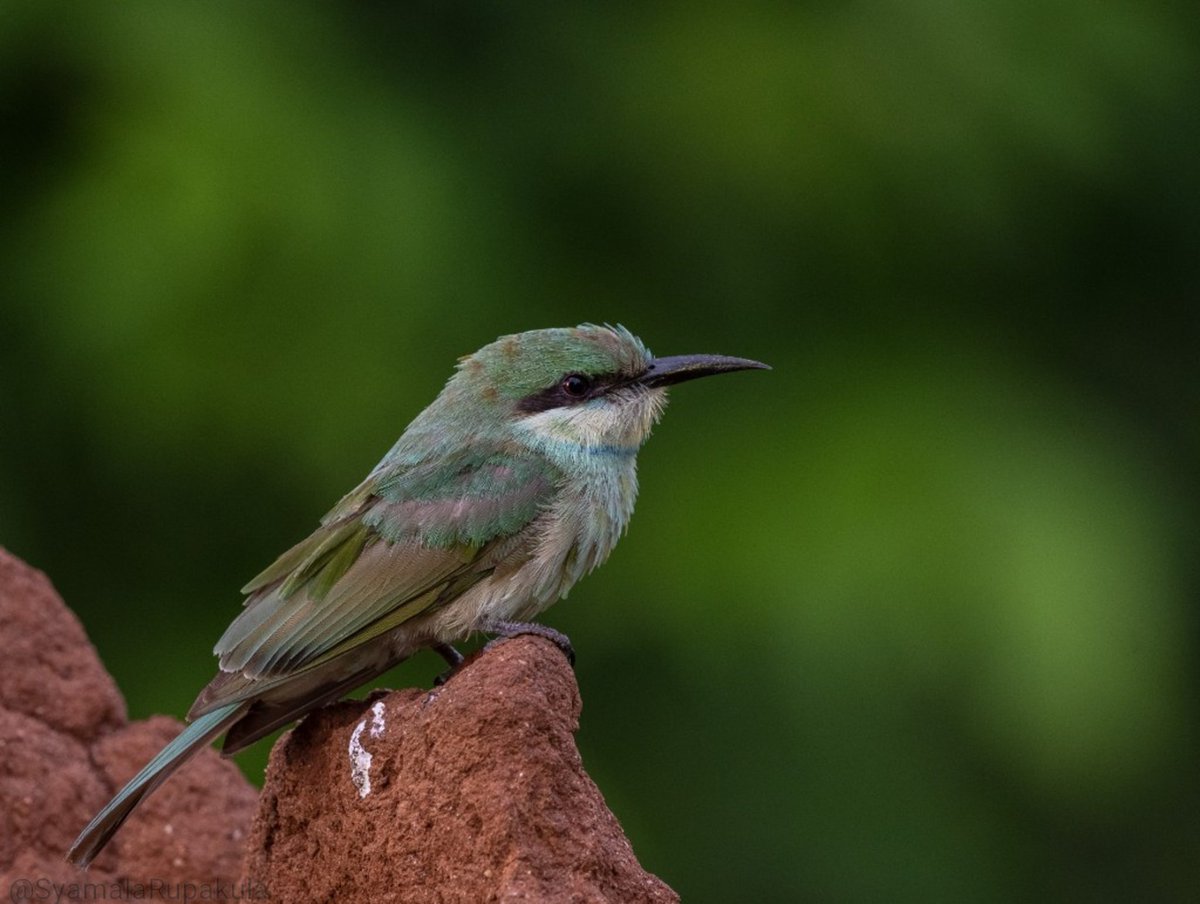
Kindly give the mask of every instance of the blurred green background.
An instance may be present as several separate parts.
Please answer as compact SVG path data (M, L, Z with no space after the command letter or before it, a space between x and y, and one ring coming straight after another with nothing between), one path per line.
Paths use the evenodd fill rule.
M589 321L625 322L659 353L718 352L764 359L776 370L683 386L641 459L642 497L629 535L610 561L545 618L574 637L585 707L579 740L585 761L645 863L691 901L1194 901L1200 888L1199 425L1200 255L1200 22L1191 3L1054 0L583 4L2 2L0 25L0 543L49 573L87 628L137 716L184 712L215 666L209 648L239 607L237 590L360 479L450 374L455 358L506 332ZM423 653L386 682L427 684L442 665ZM239 760L258 778L266 744Z

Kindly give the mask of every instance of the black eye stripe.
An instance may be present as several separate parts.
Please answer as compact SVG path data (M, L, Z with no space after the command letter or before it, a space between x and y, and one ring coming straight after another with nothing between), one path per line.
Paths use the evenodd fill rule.
M573 372L564 375L553 385L525 397L518 402L517 409L523 413L530 414L555 408L574 406L604 394L610 389L626 381L622 376L615 374L591 375ZM568 390L567 383L573 378L579 378L587 384L579 388L583 391L572 392Z

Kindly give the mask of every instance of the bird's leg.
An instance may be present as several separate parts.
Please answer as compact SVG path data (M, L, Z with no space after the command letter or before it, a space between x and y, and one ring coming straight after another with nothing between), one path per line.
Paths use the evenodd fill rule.
M485 650L502 640L516 636L526 634L542 637L554 643L562 652L572 666L575 664L576 657L574 649L568 637L561 632L539 623L527 622L495 621L486 625L482 630L497 636L485 645Z
M438 653L447 663L449 667L434 679L434 686L443 685L455 672L464 660L463 655L449 643L439 642L432 645L431 649Z

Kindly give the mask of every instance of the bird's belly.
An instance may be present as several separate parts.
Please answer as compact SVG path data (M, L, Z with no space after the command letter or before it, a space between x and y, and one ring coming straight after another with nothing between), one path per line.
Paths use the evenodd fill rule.
M607 559L623 528L628 514L605 505L594 505L577 498L561 501L541 517L536 543L515 562L500 566L490 575L430 617L429 630L434 639L451 642L498 621L524 621L532 619L569 592L577 580Z
M574 582L571 564L578 556L576 542L562 532L551 529L537 545L530 556L515 567L501 568L431 615L431 628L435 638L449 642L462 638L474 631L486 630L488 625L500 621L527 620L533 618L566 593Z

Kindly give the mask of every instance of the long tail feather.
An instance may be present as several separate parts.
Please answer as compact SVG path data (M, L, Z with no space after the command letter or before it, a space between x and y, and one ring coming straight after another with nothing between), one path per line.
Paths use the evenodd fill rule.
M187 726L181 734L168 744L135 775L125 786L84 828L66 855L68 861L85 869L142 800L158 786L197 751L220 735L244 714L249 704L245 702L235 702L207 713Z
M221 751L223 756L231 756L276 730L299 718L306 713L324 704L337 701L360 685L378 675L383 669L373 666L335 684L321 687L298 698L275 704L254 703L239 721L230 728L222 744Z

